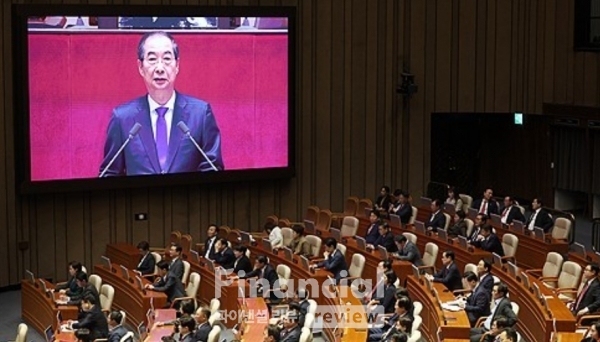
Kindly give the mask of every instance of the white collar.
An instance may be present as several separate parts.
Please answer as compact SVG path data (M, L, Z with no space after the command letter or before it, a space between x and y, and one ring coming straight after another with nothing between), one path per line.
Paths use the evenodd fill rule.
M160 107L165 107L171 110L174 109L174 105L176 96L176 92L174 90L173 93L169 100L163 105L158 104L148 93L147 97L149 105L150 113L156 113L156 109Z

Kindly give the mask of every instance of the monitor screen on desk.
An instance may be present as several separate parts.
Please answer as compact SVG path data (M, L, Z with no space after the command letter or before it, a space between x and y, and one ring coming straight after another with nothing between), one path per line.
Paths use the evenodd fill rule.
M414 223L416 231L420 232L424 234L426 233L426 231L424 223L420 221L415 221Z
M242 231L240 231L241 242L249 244L251 240L250 237L250 233Z
M468 211L468 217L472 220L474 220L477 216L479 213L479 211L477 209L473 208L469 208Z
M335 239L336 241L341 242L341 233L340 229L332 228L329 229L329 230L331 237Z
M518 220L513 220L512 223L513 229L517 232L521 233L522 235L524 232L524 226L523 222L522 222Z
M494 265L500 268L502 267L502 260L500 255L496 253L492 253L493 261Z
M200 257L198 252L193 250L190 250L190 255L191 253L192 259L193 261L198 264L200 260Z
M300 256L300 258L302 265L305 270L309 270L310 266L309 268L310 264L309 259L304 256Z
M154 324L155 318L155 314L153 309L151 308L147 311L146 315L147 321L147 325L148 327L152 327Z
M57 327L60 328L63 322L63 319L61 311L59 310L57 313L56 317L57 321Z
M215 272L215 265L213 261L209 259L205 259L206 264L208 267L208 268L211 272Z
M136 282L138 286L138 287L141 291L145 291L143 283L141 277L137 276L134 278L136 278Z
M497 214L491 213L490 216L492 223L496 224L497 225L501 225L501 216Z
M507 262L509 274L516 278L518 273L518 266L512 262L509 261Z
M112 270L112 266L111 261L108 257L104 256L101 256L101 259L102 261L109 270Z
M356 235L355 239L357 243L357 247L361 250L365 251L366 249L366 240L364 238L357 236Z
M586 256L586 249L584 245L576 242L573 245L573 252L577 254L584 257Z
M401 222L400 216L395 214L391 214L389 215L391 223L395 225L400 226L402 225Z
M460 244L461 248L466 249L468 248L468 242L466 238L467 237L462 236L458 236L459 246Z
M52 327L52 324L45 329L45 337L47 342L53 342L55 336L54 331Z
M545 237L544 234L545 234L543 229L539 227L534 227L534 233L536 238L542 240L543 242Z
M521 279L522 281L524 286L528 289L532 288L531 287L530 281L528 276L525 272L521 272Z
M137 328L140 341L142 341L147 337L148 331L144 322L140 322Z
M446 229L441 229L441 228L437 230L438 236L441 239L445 242L448 241L448 238Z
M389 259L389 255L387 249L383 246L378 246L378 250L380 255L381 260L387 260Z
M293 259L293 251L288 247L284 247L283 249L285 256L288 261L292 261Z
M120 267L123 278L129 281L129 271L124 265L120 265Z
M272 245L270 240L265 238L266 239L262 239L262 245L264 250L267 251L272 251L273 249Z
M38 282L40 284L40 288L41 288L43 292L48 292L48 290L45 282L43 281L45 280L39 279Z
M35 285L35 277L33 273L34 272L28 271L30 270L25 270L25 272L29 281L30 281L32 285Z
M316 232L315 224L314 221L308 220L304 220L305 232L307 234L315 234Z
M411 264L411 267L413 271L413 274L418 281L420 278L420 271L418 267L413 264Z

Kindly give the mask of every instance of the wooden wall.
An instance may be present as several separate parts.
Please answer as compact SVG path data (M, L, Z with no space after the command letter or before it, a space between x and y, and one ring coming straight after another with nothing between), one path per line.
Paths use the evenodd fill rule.
M429 128L431 112L541 112L543 102L570 103L597 106L600 102L598 92L598 56L593 53L574 53L572 49L573 0L187 0L187 4L210 5L297 5L299 17L298 64L297 177L287 181L228 184L219 185L20 196L15 191L14 146L12 128L15 114L12 107L10 3L3 2L0 16L1 34L0 105L4 113L0 128L4 134L0 144L0 266L0 287L17 283L26 267L43 277L64 278L66 263L72 259L79 259L89 266L97 262L107 243L114 241L136 242L147 238L153 246L163 245L172 228L190 233L200 240L209 221L256 231L269 213L298 219L310 203L339 211L347 195L374 197L383 183L409 190L416 196L421 194L429 180ZM407 108L395 91L400 72L406 67L414 74L419 89ZM44 0L33 3L180 4L184 1L168 0ZM133 213L148 212L149 221L133 221Z

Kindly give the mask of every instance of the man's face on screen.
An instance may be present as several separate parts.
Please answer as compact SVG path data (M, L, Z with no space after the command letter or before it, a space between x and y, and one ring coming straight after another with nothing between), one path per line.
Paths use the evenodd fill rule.
M155 35L149 37L144 43L144 57L143 61L138 61L139 73L143 78L148 91L151 95L163 92L169 97L174 89L174 83L179 70L179 62L175 57L172 43L170 39L162 35Z

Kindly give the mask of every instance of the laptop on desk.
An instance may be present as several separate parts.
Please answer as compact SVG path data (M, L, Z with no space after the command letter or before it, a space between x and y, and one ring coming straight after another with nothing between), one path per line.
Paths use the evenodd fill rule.
M44 332L46 340L46 342L53 342L55 338L55 333L52 327L52 325L51 325L47 327Z
M332 228L329 229L329 230L331 237L335 239L337 242L341 242L341 233L340 229Z
M423 234L426 234L426 229L424 223L420 221L415 221L414 224L416 231L417 231Z
M499 226L502 225L501 218L501 216L497 214L491 213L490 216L492 223Z
M443 207L444 211L450 215L452 217L455 215L456 211L456 207L454 204L450 203L444 203Z
M357 247L361 250L365 251L366 249L366 240L364 238L357 236L356 235L355 239L357 243Z
M308 220L304 220L305 232L307 234L313 234L313 236L316 232L315 222Z
M573 245L573 252L583 257L587 256L586 255L586 251L585 246L579 243L575 242Z
M512 223L513 230L519 233L524 234L524 223L518 220L513 220Z
M401 227L402 225L401 220L399 215L394 214L390 214L390 220L392 224L396 225Z

